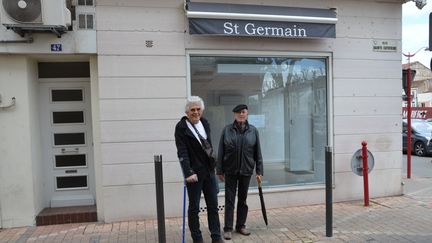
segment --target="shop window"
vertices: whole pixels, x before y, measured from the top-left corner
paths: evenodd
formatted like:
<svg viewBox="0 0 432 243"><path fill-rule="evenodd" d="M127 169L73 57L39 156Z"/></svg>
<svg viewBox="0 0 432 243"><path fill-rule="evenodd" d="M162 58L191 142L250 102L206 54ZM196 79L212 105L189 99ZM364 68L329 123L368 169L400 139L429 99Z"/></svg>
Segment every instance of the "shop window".
<svg viewBox="0 0 432 243"><path fill-rule="evenodd" d="M213 145L217 151L222 127L233 122L232 108L239 103L246 103L249 108L249 122L259 129L264 165L264 186L280 186L312 184L324 184L324 173L325 147L328 143L327 126L327 58L267 57L252 57L190 56L191 76L191 93L204 99L206 107L204 114L211 124ZM251 186L255 186L257 181L251 180Z"/></svg>

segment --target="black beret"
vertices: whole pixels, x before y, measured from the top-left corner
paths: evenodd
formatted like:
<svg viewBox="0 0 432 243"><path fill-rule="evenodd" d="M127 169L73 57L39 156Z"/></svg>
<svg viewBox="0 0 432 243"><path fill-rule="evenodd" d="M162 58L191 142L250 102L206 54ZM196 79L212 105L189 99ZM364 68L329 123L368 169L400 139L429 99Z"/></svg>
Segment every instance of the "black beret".
<svg viewBox="0 0 432 243"><path fill-rule="evenodd" d="M244 109L248 109L247 105L243 104L238 104L240 105L235 106L232 111L235 112L239 112Z"/></svg>

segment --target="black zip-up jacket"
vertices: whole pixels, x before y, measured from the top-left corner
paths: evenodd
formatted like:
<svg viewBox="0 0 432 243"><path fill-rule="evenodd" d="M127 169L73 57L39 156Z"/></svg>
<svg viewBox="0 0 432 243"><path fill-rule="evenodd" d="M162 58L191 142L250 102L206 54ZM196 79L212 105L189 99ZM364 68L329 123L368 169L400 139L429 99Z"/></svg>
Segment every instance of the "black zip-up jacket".
<svg viewBox="0 0 432 243"><path fill-rule="evenodd" d="M218 152L218 156L216 168L216 173L219 175L225 174L230 175L234 175L238 174L246 176L251 176L255 167L256 167L256 174L263 175L263 163L260 145L259 134L257 129L246 121L245 127L245 131L241 133L235 122L226 126L223 130L221 135Z"/></svg>
<svg viewBox="0 0 432 243"><path fill-rule="evenodd" d="M197 139L192 132L188 127L186 123L187 118L185 115L177 124L175 130L175 140L177 149L177 153L185 178L186 178L194 174L202 175L205 173L214 172L214 165L210 165L208 156ZM211 145L210 131L210 127L207 120L202 117L200 120L204 128L207 135L207 139Z"/></svg>

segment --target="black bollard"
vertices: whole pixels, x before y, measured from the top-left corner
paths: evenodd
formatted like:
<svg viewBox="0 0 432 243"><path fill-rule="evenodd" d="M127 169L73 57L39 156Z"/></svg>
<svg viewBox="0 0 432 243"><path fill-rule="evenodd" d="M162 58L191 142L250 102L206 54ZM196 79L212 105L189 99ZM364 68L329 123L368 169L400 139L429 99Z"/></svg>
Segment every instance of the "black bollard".
<svg viewBox="0 0 432 243"><path fill-rule="evenodd" d="M164 202L163 183L162 162L162 155L155 155L154 157L155 171L156 193L157 216L158 226L158 242L162 243L166 243L165 221L164 210Z"/></svg>
<svg viewBox="0 0 432 243"><path fill-rule="evenodd" d="M325 170L326 192L326 236L328 237L332 237L333 233L332 228L333 215L332 194L332 149L330 146L326 146L325 151Z"/></svg>

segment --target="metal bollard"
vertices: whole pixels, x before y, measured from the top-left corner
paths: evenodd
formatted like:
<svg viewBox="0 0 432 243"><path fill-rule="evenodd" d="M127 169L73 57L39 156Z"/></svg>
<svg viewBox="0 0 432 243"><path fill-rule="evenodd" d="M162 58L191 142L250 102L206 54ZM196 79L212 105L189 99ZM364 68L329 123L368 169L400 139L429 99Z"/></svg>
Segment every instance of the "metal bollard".
<svg viewBox="0 0 432 243"><path fill-rule="evenodd" d="M330 146L326 146L325 151L325 171L326 193L326 236L328 237L332 237L333 233L332 228L333 215L332 194L332 149Z"/></svg>
<svg viewBox="0 0 432 243"><path fill-rule="evenodd" d="M162 162L162 155L155 155L154 157L155 173L156 195L157 214L158 228L158 242L162 243L166 243L165 219L164 212L164 202L163 183Z"/></svg>

